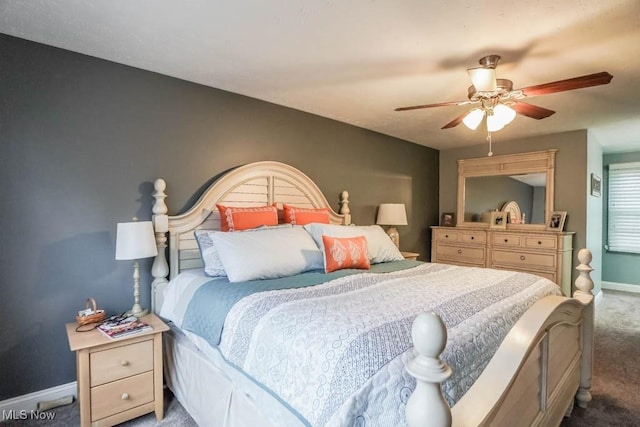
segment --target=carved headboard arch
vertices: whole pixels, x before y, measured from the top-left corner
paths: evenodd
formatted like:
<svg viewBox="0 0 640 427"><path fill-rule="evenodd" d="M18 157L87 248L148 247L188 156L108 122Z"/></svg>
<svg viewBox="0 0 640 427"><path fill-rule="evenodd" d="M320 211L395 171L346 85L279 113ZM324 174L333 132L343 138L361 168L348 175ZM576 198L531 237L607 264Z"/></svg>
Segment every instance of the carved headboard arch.
<svg viewBox="0 0 640 427"><path fill-rule="evenodd" d="M351 219L348 204L348 193L344 190L340 196L340 213L335 212L317 185L304 173L290 165L273 161L261 161L238 167L225 174L210 185L192 207L182 214L174 216L167 216L167 208L164 200L167 196L164 192L166 184L162 178L155 181L153 219L159 255L155 258L152 270L154 280L152 286L152 310L158 309L163 287L167 284L167 277L172 278L182 271L203 267L194 233L196 229L220 230L220 217L215 204L222 204L230 206L260 206L276 204L279 210L284 202L298 207L319 208L328 208L330 213L330 222L336 224L349 224ZM169 260L168 265L165 255L168 232Z"/></svg>

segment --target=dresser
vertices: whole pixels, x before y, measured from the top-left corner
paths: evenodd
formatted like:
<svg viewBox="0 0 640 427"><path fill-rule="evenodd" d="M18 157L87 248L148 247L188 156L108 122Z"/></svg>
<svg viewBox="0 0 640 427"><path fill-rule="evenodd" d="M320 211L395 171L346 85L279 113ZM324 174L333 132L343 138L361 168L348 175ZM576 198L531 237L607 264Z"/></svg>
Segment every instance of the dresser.
<svg viewBox="0 0 640 427"><path fill-rule="evenodd" d="M465 227L444 227L434 226L432 230L432 262L469 266L520 271L535 274L549 279L558 284L565 295L571 295L572 243L574 233L537 230L530 231L498 229L499 230Z"/></svg>
<svg viewBox="0 0 640 427"><path fill-rule="evenodd" d="M81 426L112 426L153 411L159 422L163 417L163 395L162 332L169 329L155 314L149 314L141 319L152 326L153 330L140 333L117 339L108 338L95 329L87 332L78 332L76 323L68 323L66 327L70 349L76 352L77 360L78 392L80 410Z"/></svg>

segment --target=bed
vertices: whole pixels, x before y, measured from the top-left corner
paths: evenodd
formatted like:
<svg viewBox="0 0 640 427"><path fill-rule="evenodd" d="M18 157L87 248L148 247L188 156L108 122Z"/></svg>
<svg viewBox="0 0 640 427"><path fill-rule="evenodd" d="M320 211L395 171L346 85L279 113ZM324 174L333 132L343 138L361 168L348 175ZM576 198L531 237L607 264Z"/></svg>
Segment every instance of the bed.
<svg viewBox="0 0 640 427"><path fill-rule="evenodd" d="M554 283L530 274L400 260L370 226L350 226L349 193L341 192L338 213L333 210L318 187L301 171L279 162L257 162L231 170L211 185L188 211L178 216L167 216L165 182L159 178L155 183L153 218L159 254L153 262L152 310L173 323L165 342L165 378L168 386L199 425L225 426L384 425L436 426L455 425L558 425L575 401L583 407L591 400L590 390L592 362L593 310L590 252L584 248L579 255L579 274L573 299L562 296ZM317 258L305 258L308 268L278 277L254 278L251 273L263 258L246 247L248 260L238 261L236 242L255 239L301 241L306 232L324 255L324 267L328 266L329 245L346 244L355 251L365 235L368 269L339 268L329 273L318 271ZM311 211L325 210L330 224L280 225L249 232L218 233L228 214L217 205L253 208L276 206L277 224L284 222L283 206L294 206ZM213 239L228 275L213 278L205 274L203 236Z"/></svg>

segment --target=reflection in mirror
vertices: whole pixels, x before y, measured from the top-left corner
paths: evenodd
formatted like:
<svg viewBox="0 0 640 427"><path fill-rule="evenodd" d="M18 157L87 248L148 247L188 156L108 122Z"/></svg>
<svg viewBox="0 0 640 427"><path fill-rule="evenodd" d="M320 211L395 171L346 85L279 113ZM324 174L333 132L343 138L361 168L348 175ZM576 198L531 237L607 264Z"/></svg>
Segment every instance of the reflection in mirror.
<svg viewBox="0 0 640 427"><path fill-rule="evenodd" d="M546 177L546 173L533 173L524 175L468 177L465 180L465 199L464 222L489 222L489 212L496 210L502 210L505 205L510 202L516 202L526 223L539 224L545 224ZM513 222L522 222L520 217Z"/></svg>

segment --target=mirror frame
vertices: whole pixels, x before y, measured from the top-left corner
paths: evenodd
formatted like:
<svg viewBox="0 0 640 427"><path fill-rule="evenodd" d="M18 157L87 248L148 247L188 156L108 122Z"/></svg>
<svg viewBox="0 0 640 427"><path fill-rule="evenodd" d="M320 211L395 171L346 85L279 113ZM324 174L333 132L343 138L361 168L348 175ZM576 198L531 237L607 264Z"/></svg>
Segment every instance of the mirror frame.
<svg viewBox="0 0 640 427"><path fill-rule="evenodd" d="M489 227L488 223L470 222L464 222L465 198L465 178L491 176L514 175L533 173L546 173L545 218L545 224L507 224L507 229L545 229L551 213L554 209L554 193L555 159L558 149L549 149L549 150L534 152L458 160L458 180L456 225L466 227Z"/></svg>

